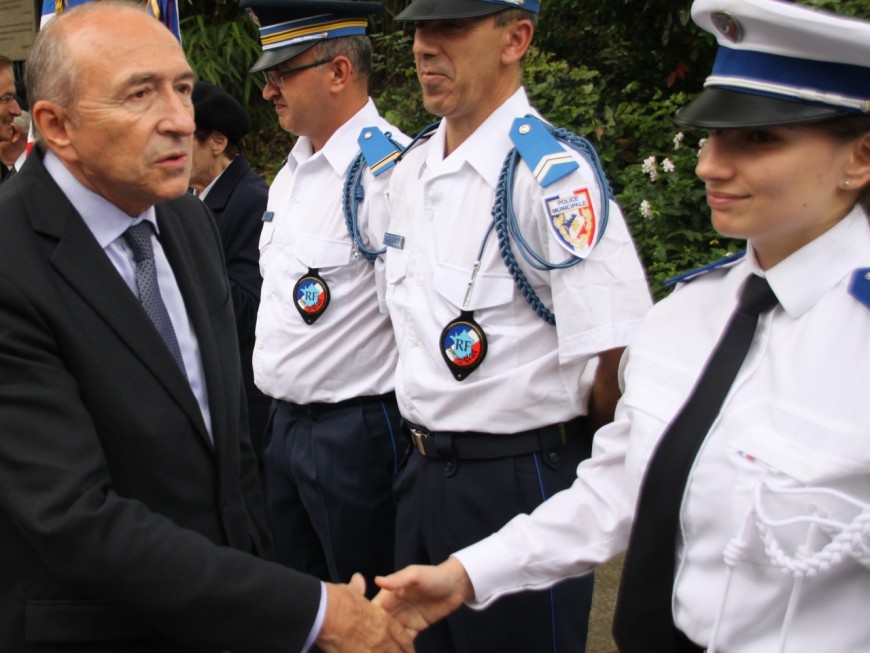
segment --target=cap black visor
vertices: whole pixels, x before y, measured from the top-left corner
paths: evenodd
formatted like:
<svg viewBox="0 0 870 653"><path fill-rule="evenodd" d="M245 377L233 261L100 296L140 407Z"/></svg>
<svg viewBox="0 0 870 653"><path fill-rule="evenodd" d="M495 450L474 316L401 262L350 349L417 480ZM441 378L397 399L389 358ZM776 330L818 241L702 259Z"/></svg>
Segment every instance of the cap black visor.
<svg viewBox="0 0 870 653"><path fill-rule="evenodd" d="M763 127L817 122L849 113L842 109L774 98L766 96L718 88L707 88L691 102L677 111L675 115L675 121L682 126L716 129Z"/></svg>

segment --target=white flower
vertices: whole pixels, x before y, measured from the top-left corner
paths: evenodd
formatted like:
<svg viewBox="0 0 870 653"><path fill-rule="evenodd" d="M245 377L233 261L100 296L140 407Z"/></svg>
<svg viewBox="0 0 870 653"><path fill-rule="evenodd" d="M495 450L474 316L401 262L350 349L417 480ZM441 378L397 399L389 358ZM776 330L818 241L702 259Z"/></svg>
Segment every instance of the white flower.
<svg viewBox="0 0 870 653"><path fill-rule="evenodd" d="M707 143L708 139L707 138L703 138L699 140L698 147L698 154L700 157L700 153Z"/></svg>
<svg viewBox="0 0 870 653"><path fill-rule="evenodd" d="M684 139L684 135L681 131L675 135L673 140L674 150L679 150Z"/></svg>
<svg viewBox="0 0 870 653"><path fill-rule="evenodd" d="M642 166L642 172L648 175L651 181L655 181L658 175L658 173L656 161L656 157L653 155L644 160Z"/></svg>
<svg viewBox="0 0 870 653"><path fill-rule="evenodd" d="M662 170L667 173L673 172L677 168L674 164L669 158L665 158L661 163Z"/></svg>
<svg viewBox="0 0 870 653"><path fill-rule="evenodd" d="M639 209L642 216L647 219L650 219L654 217L654 213L652 208L648 200L644 199L641 203Z"/></svg>

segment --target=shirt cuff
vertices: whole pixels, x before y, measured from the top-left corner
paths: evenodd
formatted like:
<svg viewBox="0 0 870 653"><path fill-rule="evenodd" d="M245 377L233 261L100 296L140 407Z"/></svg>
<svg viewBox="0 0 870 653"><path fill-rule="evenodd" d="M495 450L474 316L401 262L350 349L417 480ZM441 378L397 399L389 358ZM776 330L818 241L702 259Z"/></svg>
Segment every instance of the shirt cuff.
<svg viewBox="0 0 870 653"><path fill-rule="evenodd" d="M318 611L308 637L300 653L307 653L313 645L320 633L324 622L327 608L327 598L328 594L325 582L320 582L321 590L320 601Z"/></svg>
<svg viewBox="0 0 870 653"><path fill-rule="evenodd" d="M474 589L474 599L465 603L470 607L477 610L482 610L504 593L520 591L519 580L513 570L516 569L516 561L511 552L503 542L495 534L453 554L464 567Z"/></svg>

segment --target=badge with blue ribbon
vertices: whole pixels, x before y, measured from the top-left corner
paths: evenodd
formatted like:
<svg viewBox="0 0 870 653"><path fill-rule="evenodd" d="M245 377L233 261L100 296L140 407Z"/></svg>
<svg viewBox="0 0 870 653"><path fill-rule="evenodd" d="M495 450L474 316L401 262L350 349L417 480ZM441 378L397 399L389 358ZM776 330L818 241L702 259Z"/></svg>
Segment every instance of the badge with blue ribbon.
<svg viewBox="0 0 870 653"><path fill-rule="evenodd" d="M293 291L294 305L307 325L311 325L323 314L329 305L331 293L327 284L318 273L318 269L309 269L308 273L300 278L295 285Z"/></svg>

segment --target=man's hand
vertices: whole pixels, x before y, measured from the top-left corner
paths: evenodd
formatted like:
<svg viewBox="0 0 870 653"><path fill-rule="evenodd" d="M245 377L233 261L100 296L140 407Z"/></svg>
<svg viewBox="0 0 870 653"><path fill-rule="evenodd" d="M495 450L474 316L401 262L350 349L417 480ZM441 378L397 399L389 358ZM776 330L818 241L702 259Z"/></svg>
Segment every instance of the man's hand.
<svg viewBox="0 0 870 653"><path fill-rule="evenodd" d="M382 590L372 601L388 611L402 624L413 631L419 632L451 613L466 601L473 598L474 592L471 582L464 568L456 558L452 557L440 565L436 566L412 565L386 577L379 577L374 580Z"/></svg>
<svg viewBox="0 0 870 653"><path fill-rule="evenodd" d="M380 653L413 653L413 633L402 626L381 607L369 602L365 597L365 581L361 575L355 574L348 585L326 583L328 595L327 611L321 631L315 643L323 653L369 653L373 651Z"/></svg>

